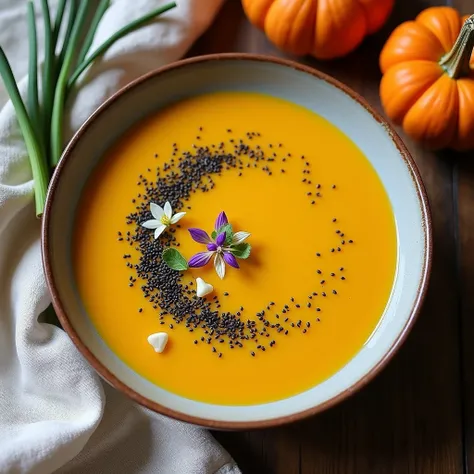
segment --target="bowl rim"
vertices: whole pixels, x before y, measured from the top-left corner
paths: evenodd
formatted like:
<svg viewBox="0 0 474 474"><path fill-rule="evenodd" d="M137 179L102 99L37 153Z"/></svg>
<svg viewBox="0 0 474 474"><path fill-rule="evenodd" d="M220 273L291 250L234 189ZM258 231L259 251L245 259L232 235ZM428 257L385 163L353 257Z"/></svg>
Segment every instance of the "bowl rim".
<svg viewBox="0 0 474 474"><path fill-rule="evenodd" d="M338 80L314 68L289 60L265 55L244 53L217 53L184 59L156 69L134 80L116 92L94 111L74 135L66 147L52 177L49 187L42 221L41 242L43 266L54 309L63 328L81 353L98 374L110 384L141 405L155 412L178 420L213 429L230 430L245 430L280 426L306 418L326 410L344 400L367 384L384 368L397 352L407 337L419 313L427 292L432 263L433 246L432 239L432 223L428 197L418 168L410 153L392 126L360 95ZM68 165L76 145L91 126L95 119L108 109L115 101L130 90L140 86L149 80L181 68L218 60L233 61L243 60L270 63L309 74L318 79L326 82L345 93L371 114L372 118L383 126L393 141L411 176L417 195L422 217L422 225L424 232L424 248L422 269L415 300L406 323L389 349L373 368L351 386L325 402L310 408L292 414L264 420L236 422L206 419L182 413L150 400L124 383L100 362L81 339L70 321L64 309L57 289L51 263L50 228L52 208L59 181L64 170Z"/></svg>

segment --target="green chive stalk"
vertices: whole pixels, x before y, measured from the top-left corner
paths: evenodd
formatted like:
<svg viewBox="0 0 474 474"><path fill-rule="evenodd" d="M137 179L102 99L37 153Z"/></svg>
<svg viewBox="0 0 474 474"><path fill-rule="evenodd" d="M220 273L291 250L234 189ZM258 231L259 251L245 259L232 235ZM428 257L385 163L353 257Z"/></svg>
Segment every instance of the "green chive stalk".
<svg viewBox="0 0 474 474"><path fill-rule="evenodd" d="M43 212L47 191L49 179L48 167L34 128L22 99L10 65L2 48L0 48L0 73L15 110L18 122L24 138L32 170L32 174L34 182L36 212L37 216L41 216Z"/></svg>
<svg viewBox="0 0 474 474"><path fill-rule="evenodd" d="M176 7L176 2L171 2L133 21L129 24L119 30L114 34L100 46L89 56L83 62L79 64L69 80L68 86L72 87L82 73L94 60L103 55L108 48L115 42L129 33L143 26L158 16Z"/></svg>
<svg viewBox="0 0 474 474"><path fill-rule="evenodd" d="M47 127L50 119L53 102L54 80L54 54L53 33L51 25L51 21L49 7L47 0L41 0L41 4L43 16L44 28L44 54L43 75L42 88L43 98L42 109L43 107L42 119L43 127ZM48 143L47 134L43 133L46 149L48 148Z"/></svg>
<svg viewBox="0 0 474 474"><path fill-rule="evenodd" d="M63 63L66 52L67 46L69 42L74 26L75 21L78 8L77 0L68 0L69 7L68 18L67 22L66 29L62 45L57 61L59 65L56 69L57 75L59 75L60 66Z"/></svg>
<svg viewBox="0 0 474 474"><path fill-rule="evenodd" d="M90 28L86 36L81 50L77 58L77 63L80 64L84 61L89 51L99 24L103 16L110 5L110 0L101 0L98 6L95 14L90 25Z"/></svg>
<svg viewBox="0 0 474 474"><path fill-rule="evenodd" d="M55 91L51 121L51 139L50 160L53 166L58 163L62 152L63 140L63 116L65 103L67 83L70 71L73 66L74 57L82 32L82 28L87 16L88 2L83 0L80 4L76 19L67 45L63 63L62 63Z"/></svg>
<svg viewBox="0 0 474 474"><path fill-rule="evenodd" d="M33 124L40 124L40 111L38 94L37 61L37 35L35 19L35 11L33 2L29 1L27 5L28 34L29 42L29 61L28 84L28 110L29 116Z"/></svg>
<svg viewBox="0 0 474 474"><path fill-rule="evenodd" d="M63 147L63 116L68 93L82 73L116 41L132 31L137 29L176 6L174 1L147 14L120 29L94 51L89 53L99 24L110 5L110 0L100 0L92 20L86 29L86 20L89 9L97 0L59 0L57 14L53 21L51 17L48 0L41 0L45 41L44 45L45 51L42 79L42 94L40 102L38 90L38 58L37 33L34 3L30 0L27 6L29 57L28 97L26 107L21 96L8 60L0 47L0 73L15 110L17 118L27 149L34 179L36 211L37 215L42 216L50 174L60 158ZM64 30L64 41L58 47L60 30Z"/></svg>
<svg viewBox="0 0 474 474"><path fill-rule="evenodd" d="M61 27L65 10L66 8L66 0L60 0L58 6L58 8L55 20L54 27L52 35L53 37L53 41L54 45L56 45Z"/></svg>

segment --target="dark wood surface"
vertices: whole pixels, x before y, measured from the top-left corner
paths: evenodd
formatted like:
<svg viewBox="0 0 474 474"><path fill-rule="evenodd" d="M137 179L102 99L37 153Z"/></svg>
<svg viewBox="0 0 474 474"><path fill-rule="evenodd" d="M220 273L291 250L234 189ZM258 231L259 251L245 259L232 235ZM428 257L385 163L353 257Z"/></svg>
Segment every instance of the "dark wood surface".
<svg viewBox="0 0 474 474"><path fill-rule="evenodd" d="M391 363L374 381L351 398L326 412L303 422L282 428L248 432L214 433L217 438L235 458L244 473L321 474L443 474L474 473L474 342L470 341L474 334L474 217L474 153L458 156L450 152L431 153L409 140L401 133L421 172L429 195L433 218L435 253L432 276L428 296L422 312L409 338ZM391 30L400 22L412 18L421 10L431 5L451 4L465 13L474 13L474 0L396 0L397 5L391 19L381 32L367 40L356 52L341 60L323 63L310 58L295 58L280 52L267 41L264 34L252 27L245 18L238 0L228 0L212 26L193 48L190 55L220 52L255 52L295 59L315 67L341 80L365 97L376 109L381 110L378 94L379 79L378 58L381 47Z"/></svg>

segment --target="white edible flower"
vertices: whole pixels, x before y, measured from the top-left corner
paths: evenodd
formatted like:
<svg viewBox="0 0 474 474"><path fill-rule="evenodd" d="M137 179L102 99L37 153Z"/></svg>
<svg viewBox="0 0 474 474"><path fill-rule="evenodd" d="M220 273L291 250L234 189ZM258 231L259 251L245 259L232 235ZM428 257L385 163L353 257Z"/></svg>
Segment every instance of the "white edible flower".
<svg viewBox="0 0 474 474"><path fill-rule="evenodd" d="M206 282L201 278L197 277L199 278L196 278L196 284L197 286L196 293L198 297L203 297L211 293L214 289L212 285Z"/></svg>
<svg viewBox="0 0 474 474"><path fill-rule="evenodd" d="M155 230L154 234L154 238L157 239L170 225L175 224L187 213L185 212L180 212L173 215L171 204L169 202L165 202L164 208L154 203L150 203L150 210L154 219L148 220L141 224L144 228Z"/></svg>
<svg viewBox="0 0 474 474"><path fill-rule="evenodd" d="M168 334L164 332L158 332L160 333L155 333L150 335L147 339L150 345L154 348L155 352L159 353L163 352L167 344L168 340Z"/></svg>

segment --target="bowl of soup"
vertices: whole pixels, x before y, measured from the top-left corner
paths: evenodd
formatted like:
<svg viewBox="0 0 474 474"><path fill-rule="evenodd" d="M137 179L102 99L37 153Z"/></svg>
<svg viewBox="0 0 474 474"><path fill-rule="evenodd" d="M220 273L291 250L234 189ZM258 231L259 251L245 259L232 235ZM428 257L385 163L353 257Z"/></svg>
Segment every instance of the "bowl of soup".
<svg viewBox="0 0 474 474"><path fill-rule="evenodd" d="M43 221L43 260L54 306L62 325L85 358L106 381L146 407L170 417L212 428L233 429L272 426L306 417L327 408L359 389L377 374L399 348L413 324L426 291L431 261L431 227L427 197L414 161L396 133L367 103L344 85L312 68L274 58L237 54L225 54L186 59L153 72L123 88L95 112L69 143L52 180Z"/></svg>

